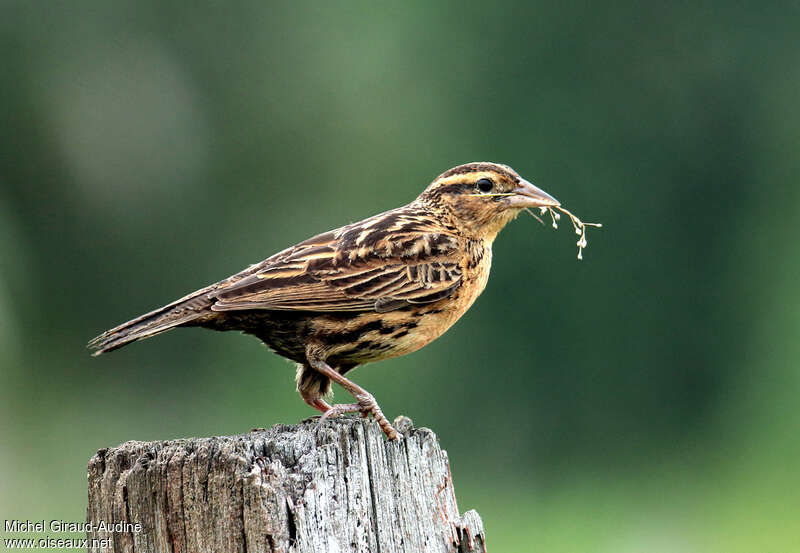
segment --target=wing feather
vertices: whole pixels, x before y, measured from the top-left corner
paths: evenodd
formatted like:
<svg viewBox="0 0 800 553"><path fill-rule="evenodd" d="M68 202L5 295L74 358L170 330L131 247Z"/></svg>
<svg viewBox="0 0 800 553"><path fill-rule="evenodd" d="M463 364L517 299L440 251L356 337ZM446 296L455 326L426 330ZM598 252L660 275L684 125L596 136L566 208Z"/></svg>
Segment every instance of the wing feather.
<svg viewBox="0 0 800 553"><path fill-rule="evenodd" d="M462 272L459 263L459 242L455 235L432 231L435 227L426 215L400 209L388 212L356 224L323 234L281 252L261 263L257 271L219 288L210 295L215 301L211 308L215 311L230 311L255 309L274 310L296 310L320 312L355 311L386 311L412 304L433 302L450 296L461 284Z"/></svg>

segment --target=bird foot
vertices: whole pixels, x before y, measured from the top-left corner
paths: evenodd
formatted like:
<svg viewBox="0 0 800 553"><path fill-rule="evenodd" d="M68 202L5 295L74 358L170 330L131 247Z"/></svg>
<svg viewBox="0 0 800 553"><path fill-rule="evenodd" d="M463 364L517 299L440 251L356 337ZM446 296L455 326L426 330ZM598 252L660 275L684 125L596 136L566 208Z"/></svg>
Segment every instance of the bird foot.
<svg viewBox="0 0 800 553"><path fill-rule="evenodd" d="M356 412L360 413L362 417L366 418L371 414L388 438L393 441L400 441L400 435L384 415L373 396L368 393L362 393L355 396L359 403L341 404L336 404L322 414L318 423L321 425L329 418L338 416L342 414Z"/></svg>

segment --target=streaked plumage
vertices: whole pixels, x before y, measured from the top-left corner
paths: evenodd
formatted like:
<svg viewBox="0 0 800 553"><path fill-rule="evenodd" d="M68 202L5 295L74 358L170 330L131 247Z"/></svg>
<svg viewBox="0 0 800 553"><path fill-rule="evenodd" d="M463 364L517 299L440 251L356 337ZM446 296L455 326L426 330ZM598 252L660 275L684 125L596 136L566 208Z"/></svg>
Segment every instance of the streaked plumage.
<svg viewBox="0 0 800 553"><path fill-rule="evenodd" d="M555 206L558 202L520 177L508 166L490 163L473 163L456 167L440 175L418 198L406 206L312 237L234 275L103 333L89 343L97 355L178 326L198 326L219 330L239 330L256 336L276 352L298 363L297 384L303 400L328 416L351 411L373 414L390 438L398 437L372 396L342 375L359 365L413 352L440 336L470 307L486 285L490 269L492 241L504 225L526 207ZM324 401L333 379L354 395L359 403L330 406Z"/></svg>

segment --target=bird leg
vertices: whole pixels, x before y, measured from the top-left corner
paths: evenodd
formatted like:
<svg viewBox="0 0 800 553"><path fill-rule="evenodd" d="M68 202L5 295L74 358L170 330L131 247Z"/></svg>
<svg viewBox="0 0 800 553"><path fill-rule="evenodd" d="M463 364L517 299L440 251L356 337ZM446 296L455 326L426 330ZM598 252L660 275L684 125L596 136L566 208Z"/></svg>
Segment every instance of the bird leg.
<svg viewBox="0 0 800 553"><path fill-rule="evenodd" d="M331 407L323 398L330 393L331 384L330 379L323 375L306 364L298 364L296 376L297 390L300 394L303 400L310 406L322 413L327 412Z"/></svg>
<svg viewBox="0 0 800 553"><path fill-rule="evenodd" d="M365 416L371 414L390 440L400 440L399 435L382 412L374 397L364 389L340 374L323 361L318 359L309 358L309 364L317 371L340 385L356 399L357 403L347 404L336 404L324 411L320 423L333 416L351 412L358 412ZM314 407L322 411L317 405L308 402Z"/></svg>
<svg viewBox="0 0 800 553"><path fill-rule="evenodd" d="M324 414L329 412L331 409L331 405L324 400L320 398L313 398L304 396L301 392L301 396L306 403L319 411Z"/></svg>

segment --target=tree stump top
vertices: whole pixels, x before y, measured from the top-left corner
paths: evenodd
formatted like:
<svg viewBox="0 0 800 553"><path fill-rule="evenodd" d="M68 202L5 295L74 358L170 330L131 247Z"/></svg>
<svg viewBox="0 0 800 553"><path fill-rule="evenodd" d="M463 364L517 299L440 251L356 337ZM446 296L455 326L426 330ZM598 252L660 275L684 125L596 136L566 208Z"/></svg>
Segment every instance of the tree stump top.
<svg viewBox="0 0 800 553"><path fill-rule="evenodd" d="M485 538L481 520L475 510L459 515L448 459L432 430L413 428L410 420L401 416L394 422L403 435L401 442L388 442L374 422L342 416L319 426L315 420L295 425L278 425L267 430L258 429L244 435L149 442L126 442L114 448L99 450L89 463L89 500L86 519L95 527L88 532L90 551L233 552L237 551L355 553L485 552Z"/></svg>

